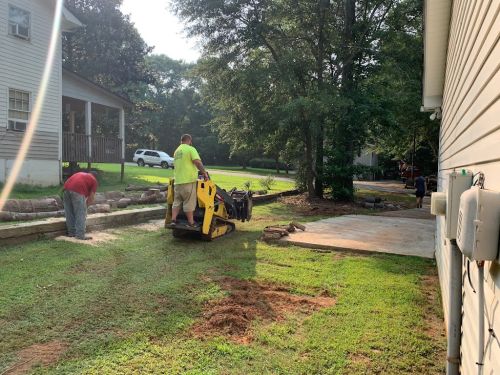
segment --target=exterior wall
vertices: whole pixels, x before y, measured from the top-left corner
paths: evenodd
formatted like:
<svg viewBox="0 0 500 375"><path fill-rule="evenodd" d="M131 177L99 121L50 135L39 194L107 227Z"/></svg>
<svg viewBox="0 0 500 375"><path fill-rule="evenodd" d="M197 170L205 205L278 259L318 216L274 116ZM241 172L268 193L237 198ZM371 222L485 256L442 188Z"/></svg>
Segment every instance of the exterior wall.
<svg viewBox="0 0 500 375"><path fill-rule="evenodd" d="M368 150L364 150L362 154L360 156L356 156L354 160L354 164L357 165L361 165L373 167L377 167L378 165L378 157L376 153Z"/></svg>
<svg viewBox="0 0 500 375"><path fill-rule="evenodd" d="M7 160L15 159L18 149L24 133L7 130L8 122L8 89L11 88L31 92L31 110L37 98L39 86L43 72L50 39L55 2L47 0L0 0L0 148L0 159ZM61 72L62 64L60 44L54 62L51 78L48 87L43 109L24 169L21 173L26 176L37 176L31 173L30 165L35 165L40 160L46 160L59 161L59 152L61 120ZM31 39L27 41L8 35L8 16L9 4L19 7L31 13ZM43 170L50 175L55 174L59 175L59 163L43 164ZM36 179L31 177L27 179L37 183ZM38 183L45 183L43 179Z"/></svg>
<svg viewBox="0 0 500 375"><path fill-rule="evenodd" d="M446 191L448 187L447 175L455 169L460 170L464 168L476 173L481 171L486 175L485 188L500 191L500 103L499 99L500 75L500 0L454 0L450 28L445 84L442 109L443 113L440 138L439 191ZM485 309L485 343L484 374L500 374L500 341L489 334L489 326L500 338L500 258L493 262L487 262L485 266L485 292L486 296ZM478 305L477 296L468 283L467 268L464 265L462 349L462 374L477 373L478 329ZM436 256L440 277L446 321L449 314L448 298L449 292L447 283L449 272L449 242L444 235L444 218L439 217L437 221L436 244ZM472 282L477 291L477 266L471 262L470 269Z"/></svg>
<svg viewBox="0 0 500 375"><path fill-rule="evenodd" d="M27 159L24 164L18 178L17 182L21 184L25 184L41 186L53 186L58 185L60 180L59 169L59 161L55 160L43 160ZM10 173L14 163L14 159L0 159L0 182L4 182Z"/></svg>

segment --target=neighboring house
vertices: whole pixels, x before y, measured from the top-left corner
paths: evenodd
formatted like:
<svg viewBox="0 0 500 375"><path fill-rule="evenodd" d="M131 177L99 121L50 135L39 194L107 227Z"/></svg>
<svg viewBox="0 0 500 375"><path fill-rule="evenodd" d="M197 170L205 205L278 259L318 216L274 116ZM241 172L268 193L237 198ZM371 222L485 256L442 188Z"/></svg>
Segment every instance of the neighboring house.
<svg viewBox="0 0 500 375"><path fill-rule="evenodd" d="M374 168L378 167L378 154L371 148L374 146L368 146L362 150L360 154L355 157L353 164L356 165L360 165ZM364 175L356 176L354 178L361 179L370 180L374 180L376 176L374 171L369 172Z"/></svg>
<svg viewBox="0 0 500 375"><path fill-rule="evenodd" d="M32 143L18 180L19 183L42 185L58 185L62 179L62 162L122 162L124 158L124 142L125 127L124 108L130 105L128 101L62 67L61 39L58 46L43 108ZM32 108L36 101L47 54L53 24L56 0L0 0L0 182L4 182L9 174L30 120ZM116 130L112 136L92 136L92 115L101 112L109 113L114 110L117 124ZM83 25L67 9L63 9L61 32L77 32ZM83 126L78 126L78 119L83 119ZM63 116L66 124L63 130Z"/></svg>
<svg viewBox="0 0 500 375"><path fill-rule="evenodd" d="M500 26L500 0L425 0L425 54L423 96L423 109L435 112L431 118L437 118L442 113L441 123L438 191L448 192L448 175L455 170L468 170L474 173L483 172L485 176L485 189L500 191ZM469 283L466 259L462 258L462 277L458 284L462 289L462 309L457 312L459 324L461 314L461 332L447 332L450 337L458 333L460 346L460 367L462 374L482 373L487 374L500 374L500 261L486 262L483 284L485 293L484 316L485 321L484 336L484 359L479 359L479 324L480 318L478 298L478 268L474 261L470 263L470 276L473 283ZM450 287L450 272L457 264L460 271L460 258L452 257L455 252L454 243L445 237L446 218L441 216L437 218L436 245L436 255L442 292L445 319L449 323L455 301L460 299L460 288L455 295ZM484 364L482 372L477 363L482 360Z"/></svg>

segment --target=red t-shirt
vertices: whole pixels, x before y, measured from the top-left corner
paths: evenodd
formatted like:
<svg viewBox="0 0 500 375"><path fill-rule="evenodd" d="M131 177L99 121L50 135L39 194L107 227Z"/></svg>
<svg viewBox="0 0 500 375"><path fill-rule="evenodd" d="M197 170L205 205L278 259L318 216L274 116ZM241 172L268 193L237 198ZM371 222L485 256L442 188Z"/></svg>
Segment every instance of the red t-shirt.
<svg viewBox="0 0 500 375"><path fill-rule="evenodd" d="M68 179L64 185L64 189L78 193L88 198L92 194L96 192L98 184L96 178L92 174L83 172L79 172L74 174Z"/></svg>

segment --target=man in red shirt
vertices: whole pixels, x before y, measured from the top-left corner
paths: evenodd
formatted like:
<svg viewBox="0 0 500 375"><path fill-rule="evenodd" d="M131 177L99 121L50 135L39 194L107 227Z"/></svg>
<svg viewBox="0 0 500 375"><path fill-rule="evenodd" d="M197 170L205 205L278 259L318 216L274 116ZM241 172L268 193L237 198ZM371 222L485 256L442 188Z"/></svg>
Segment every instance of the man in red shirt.
<svg viewBox="0 0 500 375"><path fill-rule="evenodd" d="M96 177L91 173L79 172L74 174L68 179L64 185L64 193L63 197L66 220L67 234L70 237L75 237L82 240L89 240L93 238L85 235L86 226L87 206L93 204L98 184Z"/></svg>

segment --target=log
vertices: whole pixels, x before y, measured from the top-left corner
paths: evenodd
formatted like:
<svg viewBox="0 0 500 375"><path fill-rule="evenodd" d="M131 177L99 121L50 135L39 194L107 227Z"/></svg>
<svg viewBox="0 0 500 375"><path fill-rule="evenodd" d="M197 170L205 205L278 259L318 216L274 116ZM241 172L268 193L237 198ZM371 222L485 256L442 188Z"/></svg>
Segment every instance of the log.
<svg viewBox="0 0 500 375"><path fill-rule="evenodd" d="M149 186L148 186L128 185L125 189L125 191L147 191L152 188L157 189L158 189L161 191L167 191L168 187L167 185Z"/></svg>
<svg viewBox="0 0 500 375"><path fill-rule="evenodd" d="M108 191L110 192L105 192L104 195L108 200L118 200L124 197L124 193L123 192L115 191Z"/></svg>
<svg viewBox="0 0 500 375"><path fill-rule="evenodd" d="M28 213L41 212L49 212L58 211L63 208L62 201L60 198L50 197L49 198L37 199L11 199L6 201L4 208L5 211L10 212Z"/></svg>
<svg viewBox="0 0 500 375"><path fill-rule="evenodd" d="M95 204L106 204L108 199L106 197L103 193L96 193L94 201Z"/></svg>
<svg viewBox="0 0 500 375"><path fill-rule="evenodd" d="M90 206L89 206L87 211L88 211L89 214L100 213L107 213L111 212L111 208L109 204L98 204Z"/></svg>
<svg viewBox="0 0 500 375"><path fill-rule="evenodd" d="M281 235L282 236L288 236L289 234L287 228L285 228L278 226L269 226L271 227L267 227L264 229L264 233L276 233Z"/></svg>
<svg viewBox="0 0 500 375"><path fill-rule="evenodd" d="M306 229L307 228L303 225L297 222L294 221L289 224L293 226L296 228L302 230L300 231L305 231Z"/></svg>
<svg viewBox="0 0 500 375"><path fill-rule="evenodd" d="M8 212L4 211L0 212L0 222L17 221L25 221L41 219L59 217L64 217L64 210L59 210L61 211L39 212L26 213L12 212Z"/></svg>
<svg viewBox="0 0 500 375"><path fill-rule="evenodd" d="M117 203L117 207L120 208L125 208L129 206L131 204L132 200L129 198L121 198Z"/></svg>

